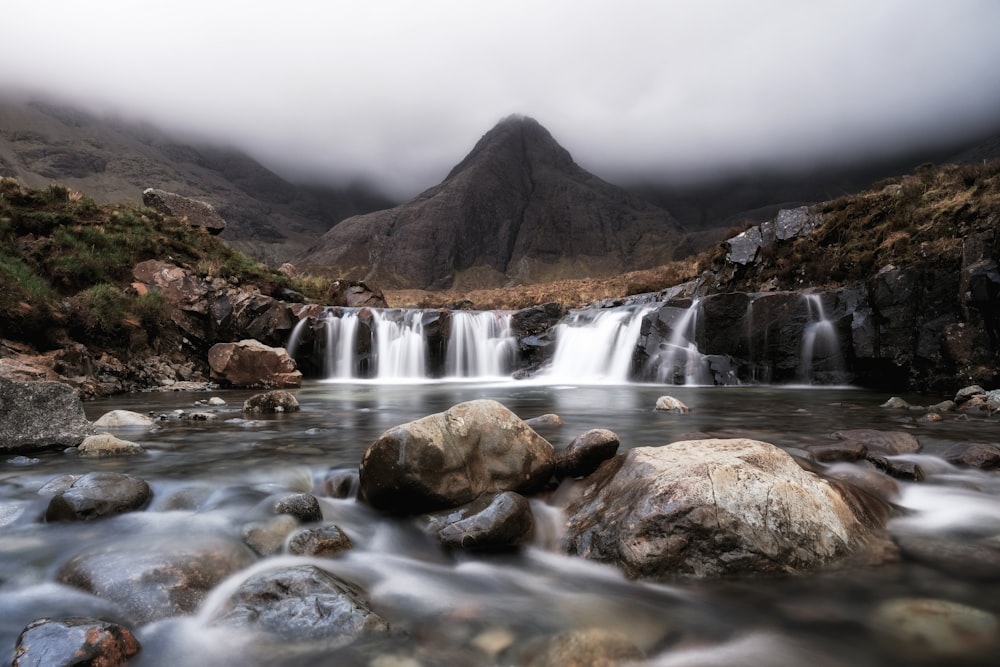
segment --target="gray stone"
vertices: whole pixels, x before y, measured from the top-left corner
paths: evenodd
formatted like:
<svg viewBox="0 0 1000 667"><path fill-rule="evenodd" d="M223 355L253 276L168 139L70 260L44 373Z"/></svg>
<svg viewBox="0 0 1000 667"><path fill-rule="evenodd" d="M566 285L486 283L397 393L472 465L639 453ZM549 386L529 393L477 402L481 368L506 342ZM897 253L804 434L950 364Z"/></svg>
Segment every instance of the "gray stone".
<svg viewBox="0 0 1000 667"><path fill-rule="evenodd" d="M727 249L727 261L735 264L746 265L752 263L756 258L759 250L763 244L763 237L759 226L754 226L730 239L725 242Z"/></svg>
<svg viewBox="0 0 1000 667"><path fill-rule="evenodd" d="M304 528L294 532L288 540L288 550L291 554L324 557L331 557L353 548L353 544L349 537L336 525L331 524L312 528Z"/></svg>
<svg viewBox="0 0 1000 667"><path fill-rule="evenodd" d="M46 522L59 521L88 520L137 510L146 505L151 497L151 490L144 480L127 474L104 472L92 472L74 480L71 485L51 498L45 516Z"/></svg>
<svg viewBox="0 0 1000 667"><path fill-rule="evenodd" d="M305 523L320 521L323 519L322 510L316 497L307 493L297 493L284 496L275 503L274 510L275 514L285 514L290 515L300 522Z"/></svg>
<svg viewBox="0 0 1000 667"><path fill-rule="evenodd" d="M154 421L151 417L136 412L125 410L113 410L104 414L93 423L93 427L102 428L146 427L153 425Z"/></svg>
<svg viewBox="0 0 1000 667"><path fill-rule="evenodd" d="M616 454L620 445L619 436L608 429L592 429L575 438L564 450L557 455L556 468L556 475L561 478L568 477L584 477L597 469L599 465Z"/></svg>
<svg viewBox="0 0 1000 667"><path fill-rule="evenodd" d="M783 450L767 443L746 439L679 441L666 446L635 448L625 453L618 466L602 467L582 497L567 509L567 552L619 565L629 576L664 579L680 576L706 577L745 573L792 573L808 570L849 557L870 558L878 555L876 547L886 542L860 521L851 505L834 485L802 468Z"/></svg>
<svg viewBox="0 0 1000 667"><path fill-rule="evenodd" d="M141 646L130 630L118 624L92 618L74 616L57 618L43 618L32 622L20 633L14 653L12 667L52 667L64 665L76 667L116 667L127 664L128 659L140 651Z"/></svg>
<svg viewBox="0 0 1000 667"><path fill-rule="evenodd" d="M254 414L273 413L288 413L300 410L300 405L294 395L287 391L278 389L252 396L244 401L243 412Z"/></svg>
<svg viewBox="0 0 1000 667"><path fill-rule="evenodd" d="M79 445L88 434L92 433L91 426L86 418L80 398L69 385L57 382L22 382L9 380L0 375L0 453L28 452L51 448L65 448Z"/></svg>
<svg viewBox="0 0 1000 667"><path fill-rule="evenodd" d="M551 445L502 404L484 399L458 404L446 411L398 426L383 433L365 452L360 467L360 496L375 508L399 514L417 514L456 507L471 502L483 494L511 490L527 494L539 490L549 481L555 466L555 454Z"/></svg>
<svg viewBox="0 0 1000 667"><path fill-rule="evenodd" d="M690 412L690 409L682 401L671 396L661 396L657 399L654 410L682 414L686 414Z"/></svg>
<svg viewBox="0 0 1000 667"><path fill-rule="evenodd" d="M531 539L534 529L534 520L529 501L521 495L511 492L503 492L491 497L485 496L472 503L453 512L436 515L431 518L431 526L444 546L465 549L503 549L525 544Z"/></svg>
<svg viewBox="0 0 1000 667"><path fill-rule="evenodd" d="M290 641L326 640L345 644L360 638L387 633L389 625L370 609L361 588L311 564L261 571L247 579L231 597L224 611L211 622L215 625L234 626L258 631Z"/></svg>
<svg viewBox="0 0 1000 667"><path fill-rule="evenodd" d="M148 207L155 209L164 214L184 219L192 225L202 227L212 234L219 234L227 227L226 223L211 204L189 198L173 193L148 187L142 192L143 204Z"/></svg>
<svg viewBox="0 0 1000 667"><path fill-rule="evenodd" d="M832 436L838 440L851 441L863 444L871 451L885 453L891 455L905 454L917 452L921 447L916 437L909 433L902 431L886 431L871 429L850 429L833 432Z"/></svg>

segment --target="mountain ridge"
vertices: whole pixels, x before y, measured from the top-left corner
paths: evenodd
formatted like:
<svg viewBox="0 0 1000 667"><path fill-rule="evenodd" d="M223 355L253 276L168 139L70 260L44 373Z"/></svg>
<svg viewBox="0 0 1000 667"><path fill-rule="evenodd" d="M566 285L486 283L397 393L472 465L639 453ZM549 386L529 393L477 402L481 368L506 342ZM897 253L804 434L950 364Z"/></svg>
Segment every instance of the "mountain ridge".
<svg viewBox="0 0 1000 667"><path fill-rule="evenodd" d="M480 287L612 274L661 264L671 259L683 236L683 230L666 210L654 206L625 190L604 181L575 164L570 154L535 120L525 116L507 116L485 134L443 180L400 206L347 219L335 226L296 261L307 270L331 272L342 278L372 281L385 288L421 288Z"/></svg>

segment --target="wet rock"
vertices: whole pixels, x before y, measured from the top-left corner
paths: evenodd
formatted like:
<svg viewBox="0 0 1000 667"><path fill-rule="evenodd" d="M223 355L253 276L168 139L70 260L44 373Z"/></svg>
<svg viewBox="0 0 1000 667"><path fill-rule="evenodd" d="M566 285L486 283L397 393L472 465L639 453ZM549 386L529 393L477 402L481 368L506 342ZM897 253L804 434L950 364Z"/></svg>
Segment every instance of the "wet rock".
<svg viewBox="0 0 1000 667"><path fill-rule="evenodd" d="M208 399L207 404L211 406L222 406L227 404L225 400L218 396L214 396Z"/></svg>
<svg viewBox="0 0 1000 667"><path fill-rule="evenodd" d="M525 423L535 430L541 430L561 427L564 423L562 419L556 414L545 414L525 420Z"/></svg>
<svg viewBox="0 0 1000 667"><path fill-rule="evenodd" d="M865 458L868 453L867 447L861 442L847 440L839 443L816 445L808 447L807 450L816 462L827 463L841 461L857 461Z"/></svg>
<svg viewBox="0 0 1000 667"><path fill-rule="evenodd" d="M959 390L954 397L954 401L959 407L970 399L976 396L983 396L987 393L984 388L978 385L970 385Z"/></svg>
<svg viewBox="0 0 1000 667"><path fill-rule="evenodd" d="M681 401L671 396L662 396L657 399L655 406L655 410L675 413L680 414L686 414L690 412L690 409Z"/></svg>
<svg viewBox="0 0 1000 667"><path fill-rule="evenodd" d="M951 412L955 411L957 407L954 401L947 400L928 406L928 410L939 413L944 412Z"/></svg>
<svg viewBox="0 0 1000 667"><path fill-rule="evenodd" d="M357 470L346 470L336 469L328 472L323 480L321 492L325 493L329 497L339 499L353 498L357 495L359 487L359 475Z"/></svg>
<svg viewBox="0 0 1000 667"><path fill-rule="evenodd" d="M88 434L92 433L91 425L86 418L80 398L69 385L58 382L18 382L0 376L0 453L16 453L60 447L73 447L79 445Z"/></svg>
<svg viewBox="0 0 1000 667"><path fill-rule="evenodd" d="M360 496L375 508L399 514L416 514L457 507L474 500L483 494L510 490L527 493L540 490L549 480L556 464L553 447L502 404L492 400L476 400L459 404L442 413L431 415L386 431L365 451L360 468Z"/></svg>
<svg viewBox="0 0 1000 667"><path fill-rule="evenodd" d="M336 525L331 524L312 528L305 528L297 531L288 539L288 550L291 554L324 557L331 557L353 548L353 544L349 537Z"/></svg>
<svg viewBox="0 0 1000 667"><path fill-rule="evenodd" d="M175 535L158 539L144 536L121 540L116 543L88 548L69 559L59 570L56 580L118 604L139 625L174 616L194 614L208 593L224 579L256 561L256 556L242 543L229 537L212 535Z"/></svg>
<svg viewBox="0 0 1000 667"><path fill-rule="evenodd" d="M19 636L11 667L52 667L64 665L76 667L115 667L126 664L128 659L140 651L140 645L130 630L120 625L97 619L76 616L70 617L38 619L27 626Z"/></svg>
<svg viewBox="0 0 1000 667"><path fill-rule="evenodd" d="M644 660L646 656L624 634L603 628L586 628L568 631L543 642L540 646L531 647L528 651L532 655L526 663L527 667L614 667Z"/></svg>
<svg viewBox="0 0 1000 667"><path fill-rule="evenodd" d="M761 247L765 245L761 230L759 226L754 226L739 234L725 241L724 244L727 248L727 261L735 264L746 265L754 262Z"/></svg>
<svg viewBox="0 0 1000 667"><path fill-rule="evenodd" d="M893 396L879 407L885 408L894 409L910 409L910 404L906 401L899 397Z"/></svg>
<svg viewBox="0 0 1000 667"><path fill-rule="evenodd" d="M59 521L88 520L133 511L141 508L147 504L152 494L149 486L144 480L127 474L104 472L92 472L78 478L67 488L51 498L45 516L47 522Z"/></svg>
<svg viewBox="0 0 1000 667"><path fill-rule="evenodd" d="M191 225L204 228L211 234L216 235L225 230L227 223L217 212L211 204L185 197L181 195L153 188L147 188L142 193L143 204L165 214L186 220Z"/></svg>
<svg viewBox="0 0 1000 667"><path fill-rule="evenodd" d="M125 456L134 455L145 452L144 448L137 443L120 439L108 433L101 433L89 436L79 445L78 451L81 456L94 457L117 456Z"/></svg>
<svg viewBox="0 0 1000 667"><path fill-rule="evenodd" d="M297 411L301 408L294 395L285 390L274 390L267 392L253 395L243 403L243 412L252 414L271 413L288 413Z"/></svg>
<svg viewBox="0 0 1000 667"><path fill-rule="evenodd" d="M290 515L300 522L305 523L309 523L323 520L322 510L316 497L310 494L304 493L298 493L285 496L277 501L274 507L275 514L285 514Z"/></svg>
<svg viewBox="0 0 1000 667"><path fill-rule="evenodd" d="M518 546L529 542L534 532L534 520L529 501L518 493L504 492L493 496L485 496L472 503L452 512L439 514L430 518L430 527L444 545L452 548L475 549L500 549Z"/></svg>
<svg viewBox="0 0 1000 667"><path fill-rule="evenodd" d="M870 429L854 429L833 432L832 436L838 440L851 441L864 444L871 451L893 455L918 452L920 445L916 437L909 433L901 431L886 431Z"/></svg>
<svg viewBox="0 0 1000 667"><path fill-rule="evenodd" d="M127 410L113 410L104 414L93 423L93 427L102 428L146 427L152 426L155 422L151 417Z"/></svg>
<svg viewBox="0 0 1000 667"><path fill-rule="evenodd" d="M767 443L747 439L680 441L666 446L635 448L623 454L618 465L601 467L581 500L567 508L567 552L621 566L629 576L662 579L678 576L706 577L742 573L789 573L812 569L849 556L864 558L876 553L884 540L859 520L852 507L832 484L802 469L785 451Z"/></svg>
<svg viewBox="0 0 1000 667"><path fill-rule="evenodd" d="M893 536L903 555L908 558L927 564L957 577L989 581L1000 581L1000 544L993 544L986 540L970 541L962 541L949 537L901 534Z"/></svg>
<svg viewBox="0 0 1000 667"><path fill-rule="evenodd" d="M909 481L923 481L926 477L925 471L919 464L912 461L893 458L875 454L869 454L866 460L872 464L876 469L894 478Z"/></svg>
<svg viewBox="0 0 1000 667"><path fill-rule="evenodd" d="M923 662L980 656L1000 643L1000 623L995 615L983 610L946 600L925 598L898 598L883 602L870 614L869 623L871 631L889 652Z"/></svg>
<svg viewBox="0 0 1000 667"><path fill-rule="evenodd" d="M282 550L286 538L298 527L298 523L294 517L286 514L282 514L267 521L254 523L244 527L242 533L243 541L258 554L262 556L274 555Z"/></svg>
<svg viewBox="0 0 1000 667"><path fill-rule="evenodd" d="M556 466L556 476L560 478L571 477L585 477L594 471L606 460L613 457L617 452L620 445L620 438L610 430L602 429L592 429L575 438L565 449L557 455Z"/></svg>
<svg viewBox="0 0 1000 667"><path fill-rule="evenodd" d="M213 620L213 624L242 627L259 631L288 640L332 640L345 644L364 637L386 633L389 629L388 624L370 609L361 589L351 583L312 565L303 565L260 572L250 577L241 585L229 600L224 611Z"/></svg>
<svg viewBox="0 0 1000 667"><path fill-rule="evenodd" d="M982 443L964 443L953 445L943 454L943 458L953 464L988 470L1000 469L1000 447Z"/></svg>
<svg viewBox="0 0 1000 667"><path fill-rule="evenodd" d="M854 465L845 464L833 466L826 471L827 477L850 485L886 502L896 502L899 498L900 486L893 478L886 474L870 468Z"/></svg>
<svg viewBox="0 0 1000 667"><path fill-rule="evenodd" d="M299 387L302 382L302 374L296 369L295 362L283 348L271 347L252 339L246 339L236 343L217 343L210 348L208 356L212 379L227 386L253 388L276 388Z"/></svg>

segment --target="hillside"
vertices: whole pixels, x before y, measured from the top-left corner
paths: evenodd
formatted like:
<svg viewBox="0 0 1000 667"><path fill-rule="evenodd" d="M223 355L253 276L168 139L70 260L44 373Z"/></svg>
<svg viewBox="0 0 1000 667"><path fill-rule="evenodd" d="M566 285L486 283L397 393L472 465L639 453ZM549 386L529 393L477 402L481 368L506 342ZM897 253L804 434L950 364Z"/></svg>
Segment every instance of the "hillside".
<svg viewBox="0 0 1000 667"><path fill-rule="evenodd" d="M683 238L683 230L668 212L584 171L538 122L529 118L511 116L489 131L439 185L432 187L400 207L347 219L329 231L295 262L306 269L346 278L374 282L383 288L462 289L545 282L569 278L608 276L661 264L673 258Z"/></svg>
<svg viewBox="0 0 1000 667"><path fill-rule="evenodd" d="M228 224L221 238L234 247L274 266L302 250L341 219L392 205L387 199L364 187L305 187L290 183L239 151L216 146L194 145L145 125L100 117L70 108L38 102L26 103L0 102L0 176L12 177L28 187L41 189L54 182L87 193L98 204L140 204L142 190L152 187L211 203Z"/></svg>

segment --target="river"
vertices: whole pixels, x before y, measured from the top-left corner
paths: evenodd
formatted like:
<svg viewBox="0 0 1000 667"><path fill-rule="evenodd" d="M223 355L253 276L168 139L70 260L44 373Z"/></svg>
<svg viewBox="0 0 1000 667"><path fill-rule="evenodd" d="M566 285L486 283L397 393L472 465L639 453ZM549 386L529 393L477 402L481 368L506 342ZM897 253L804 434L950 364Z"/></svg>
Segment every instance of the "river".
<svg viewBox="0 0 1000 667"><path fill-rule="evenodd" d="M939 457L954 442L1000 443L1000 418L949 413L939 423L922 419L924 411L880 408L888 396L852 388L546 384L530 382L332 382L311 380L295 392L301 412L248 418L240 408L252 391L154 392L115 397L84 404L91 421L113 408L161 415L154 429L116 430L118 436L142 444L147 453L127 458L87 459L57 451L0 461L0 643L9 656L24 625L43 615L102 615L129 623L112 604L54 583L59 567L80 550L125 534L149 537L151 546L200 528L238 534L248 521L259 518L262 500L283 492L321 489L331 471L356 470L365 448L386 429L474 398L495 398L523 418L558 413L565 425L543 433L558 449L589 428L607 428L618 434L624 448L663 445L697 432L756 438L799 453L802 447L828 441L830 432L847 428L906 430L921 440L922 452L910 456L928 473L925 482L901 482L900 514L889 526L894 533L948 538L948 544L1000 550L1000 475L948 465ZM320 497L324 518L340 526L356 547L331 560L273 555L250 569L308 560L363 586L375 610L393 626L391 637L372 645L335 648L246 637L207 622L243 573L222 584L192 616L161 620L134 629L143 649L129 665L341 665L404 666L521 664L540 641L567 630L598 627L621 632L656 665L805 665L994 664L996 644L985 653L969 645L956 656L933 658L879 619L879 608L894 598L932 598L956 602L1000 616L1000 572L963 571L961 555L930 564L905 558L899 563L793 577L662 583L630 581L612 567L559 554L560 511L542 500L532 501L540 527L533 545L512 554L447 553L408 522L383 518L352 499ZM45 504L36 491L57 475L98 470L125 472L144 478L153 489L153 501L145 511L78 524L46 524L37 519ZM178 491L195 489L207 499L195 509L179 510L166 504ZM672 394L692 408L687 416L653 411L657 396ZM947 397L903 396L913 404L933 404ZM225 406L195 405L211 396L222 397ZM206 413L207 419L185 419L177 411Z"/></svg>

